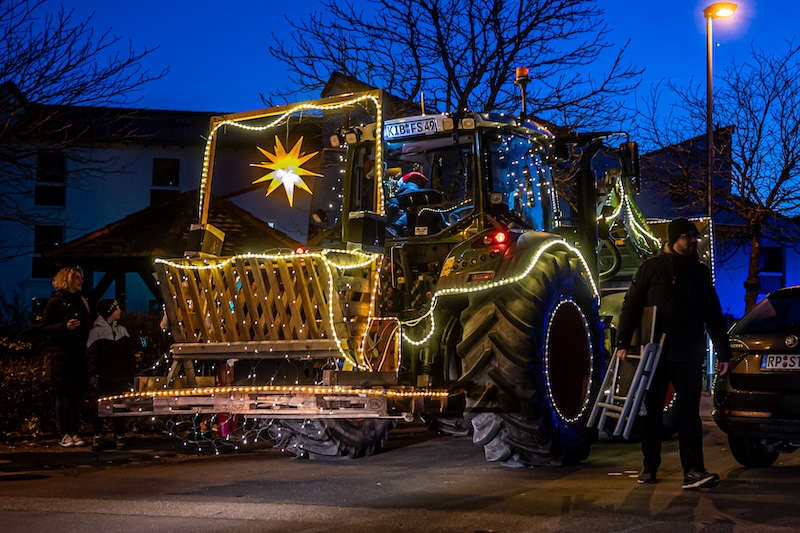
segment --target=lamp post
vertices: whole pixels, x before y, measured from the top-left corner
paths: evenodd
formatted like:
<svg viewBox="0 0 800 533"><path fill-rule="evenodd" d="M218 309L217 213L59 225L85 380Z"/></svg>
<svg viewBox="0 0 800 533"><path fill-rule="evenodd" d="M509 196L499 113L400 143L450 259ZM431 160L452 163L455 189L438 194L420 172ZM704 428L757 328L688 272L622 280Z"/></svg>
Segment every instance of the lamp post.
<svg viewBox="0 0 800 533"><path fill-rule="evenodd" d="M712 116L713 108L713 99L712 64L713 60L712 37L712 20L715 18L726 18L732 16L735 12L737 8L737 4L730 2L716 2L705 8L703 12L706 22L707 46L707 111L706 115L707 129L707 159L706 192L707 216L711 219L713 212L712 204L713 182L713 170L712 168L714 151L713 136L713 120Z"/></svg>

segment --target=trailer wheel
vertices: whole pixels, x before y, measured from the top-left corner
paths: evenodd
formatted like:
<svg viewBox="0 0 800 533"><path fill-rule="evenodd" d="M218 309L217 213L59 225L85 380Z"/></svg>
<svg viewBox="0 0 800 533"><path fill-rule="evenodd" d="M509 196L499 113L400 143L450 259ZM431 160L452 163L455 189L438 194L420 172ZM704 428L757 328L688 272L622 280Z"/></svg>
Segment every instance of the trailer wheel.
<svg viewBox="0 0 800 533"><path fill-rule="evenodd" d="M586 458L597 435L596 430L585 428L590 406L599 389L604 363L602 328L595 299L587 281L582 277L575 257L570 257L566 251L546 251L528 277L514 284L471 295L469 305L461 313L463 336L457 348L463 368L460 384L466 391L465 417L473 425L473 442L483 448L486 460L502 462L511 466L560 463L573 464Z"/></svg>
<svg viewBox="0 0 800 533"><path fill-rule="evenodd" d="M394 420L378 419L276 419L270 424L269 433L274 442L274 446L297 457L315 460L327 460L343 458L356 458L372 455L382 448L388 436L388 432L394 425Z"/></svg>

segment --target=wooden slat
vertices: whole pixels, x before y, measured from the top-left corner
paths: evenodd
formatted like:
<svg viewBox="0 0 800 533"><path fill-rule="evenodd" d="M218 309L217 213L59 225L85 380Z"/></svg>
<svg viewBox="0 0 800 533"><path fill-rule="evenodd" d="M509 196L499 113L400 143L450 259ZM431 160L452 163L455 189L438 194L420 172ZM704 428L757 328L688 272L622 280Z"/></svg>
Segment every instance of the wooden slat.
<svg viewBox="0 0 800 533"><path fill-rule="evenodd" d="M209 312L209 303L208 298L203 297L200 292L196 279L197 273L193 270L187 269L186 275L188 279L188 286L189 294L195 303L199 317L200 336L205 340L214 340L213 332L209 330L210 321Z"/></svg>
<svg viewBox="0 0 800 533"><path fill-rule="evenodd" d="M286 260L280 259L275 262L278 266L281 278L284 288L284 297L288 299L288 306L290 310L291 336L288 338L307 338L307 331L302 326L302 321L298 311L297 300L297 295L295 291L295 285L296 281L295 276L290 274Z"/></svg>
<svg viewBox="0 0 800 533"><path fill-rule="evenodd" d="M272 313L272 302L269 296L269 291L264 281L264 270L269 267L270 262L262 266L260 259L253 259L251 263L251 268L253 268L253 274L257 292L257 297L262 308L261 320L263 320L262 330L265 338L276 340L279 339L277 330L269 325L274 322L274 317Z"/></svg>
<svg viewBox="0 0 800 533"><path fill-rule="evenodd" d="M172 283L176 298L174 298L179 322L177 325L183 329L185 339L194 340L194 329L192 312L189 308L187 301L187 295L183 289L182 282L182 273L177 269L170 267L168 271L168 276L171 276L174 281Z"/></svg>
<svg viewBox="0 0 800 533"><path fill-rule="evenodd" d="M216 331L212 336L210 331L208 340L224 340L225 336L215 301L215 290L212 284L212 278L209 270L198 270L198 275L201 282L199 288L202 289L201 298L205 299L207 306L207 312L210 316L212 324Z"/></svg>
<svg viewBox="0 0 800 533"><path fill-rule="evenodd" d="M280 294L280 281L276 276L274 271L275 265L275 261L270 260L266 260L264 269L270 288L270 293L269 297L274 306L277 310L277 315L275 318L276 325L275 330L279 329L283 335L284 339L291 339L290 331L289 318L286 313L283 297L279 298Z"/></svg>
<svg viewBox="0 0 800 533"><path fill-rule="evenodd" d="M293 261L298 283L299 295L298 295L301 300L301 307L305 314L306 318L303 324L306 334L305 338L315 338L319 337L319 332L315 317L314 303L311 294L308 289L313 282L315 275L313 265L310 260L298 258Z"/></svg>
<svg viewBox="0 0 800 533"><path fill-rule="evenodd" d="M175 302L173 298L174 290L172 289L163 265L162 268L157 268L156 272L162 292L162 294L165 304L165 311L168 318L171 331L176 342L182 342L187 340L184 336L183 331L178 325L178 318L176 312Z"/></svg>
<svg viewBox="0 0 800 533"><path fill-rule="evenodd" d="M259 340L264 340L263 330L261 329L260 318L258 311L258 304L252 289L250 280L248 274L248 268L244 263L242 259L237 259L235 263L235 267L242 282L242 289L239 295L243 294L247 307L247 314L254 337Z"/></svg>
<svg viewBox="0 0 800 533"><path fill-rule="evenodd" d="M230 262L227 262L223 267L224 279L226 286L227 292L230 296L230 301L234 302L234 307L231 313L235 321L235 327L239 335L239 339L245 340L251 338L250 331L250 324L244 313L244 306L245 300L241 293L241 289L237 287L236 279L237 277ZM243 288L246 280L240 280Z"/></svg>
<svg viewBox="0 0 800 533"><path fill-rule="evenodd" d="M328 338L333 338L330 329L332 325L329 323L328 314L329 305L333 304L328 301L327 292L327 283L321 273L324 266L314 258L311 263L311 268L314 274L310 283L311 293L318 308L313 310L319 312L322 320L319 330L319 337L324 333Z"/></svg>
<svg viewBox="0 0 800 533"><path fill-rule="evenodd" d="M223 316L225 325L226 339L241 340L238 329L235 323L236 318L231 311L229 302L230 298L221 272L217 268L213 268L206 271L211 273L211 277L216 287L215 292L212 298L219 297L221 301L220 312Z"/></svg>

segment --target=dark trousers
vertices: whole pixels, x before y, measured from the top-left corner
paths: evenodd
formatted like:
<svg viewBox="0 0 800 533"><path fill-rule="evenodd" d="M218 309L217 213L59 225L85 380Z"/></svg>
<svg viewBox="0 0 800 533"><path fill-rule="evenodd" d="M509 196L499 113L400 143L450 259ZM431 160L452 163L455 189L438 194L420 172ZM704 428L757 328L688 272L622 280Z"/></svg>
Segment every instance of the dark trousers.
<svg viewBox="0 0 800 533"><path fill-rule="evenodd" d="M82 393L71 392L69 393L60 393L56 395L56 416L58 429L61 434L73 435L78 433L80 422L80 412L82 405Z"/></svg>
<svg viewBox="0 0 800 533"><path fill-rule="evenodd" d="M664 401L669 383L672 383L678 398L679 438L680 458L684 473L690 470L705 471L702 446L702 423L699 412L699 408L702 385L702 357L696 357L691 362L676 362L668 360L662 355L645 400L647 414L641 422L642 447L645 470L656 472L661 462L661 457Z"/></svg>

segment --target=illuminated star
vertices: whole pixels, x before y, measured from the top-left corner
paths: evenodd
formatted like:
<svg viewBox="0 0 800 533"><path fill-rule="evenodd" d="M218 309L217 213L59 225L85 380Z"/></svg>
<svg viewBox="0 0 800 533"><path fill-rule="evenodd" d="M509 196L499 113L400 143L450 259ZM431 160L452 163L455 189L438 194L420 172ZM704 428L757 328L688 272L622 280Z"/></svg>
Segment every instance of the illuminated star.
<svg viewBox="0 0 800 533"><path fill-rule="evenodd" d="M256 148L270 161L249 164L253 166L268 169L270 172L252 182L253 184L270 181L266 193L267 197L282 184L287 194L289 205L293 206L293 196L295 185L312 195L312 192L304 181L301 176L313 176L320 177L323 175L302 168L302 165L319 153L318 151L300 156L303 137L298 140L288 153L277 136L275 136L275 143L274 154L259 147Z"/></svg>

